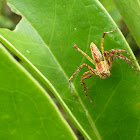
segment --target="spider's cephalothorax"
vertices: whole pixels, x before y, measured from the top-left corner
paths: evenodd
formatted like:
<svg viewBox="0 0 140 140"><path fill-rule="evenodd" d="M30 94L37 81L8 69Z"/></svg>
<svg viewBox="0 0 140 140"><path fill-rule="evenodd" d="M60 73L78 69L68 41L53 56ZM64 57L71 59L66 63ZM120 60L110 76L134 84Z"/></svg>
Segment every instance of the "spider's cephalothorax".
<svg viewBox="0 0 140 140"><path fill-rule="evenodd" d="M114 32L117 28L115 30L106 32L103 33L103 36L101 44L101 52L99 50L95 44L93 43L92 42L90 46L92 55L92 59L85 53L76 46L76 43L74 46L77 50L83 54L91 63L95 65L95 69L94 69L88 65L84 63L85 64L80 65L78 69L75 72L69 79L70 87L73 95L73 93L71 85L71 81L72 79L80 69L84 66L88 68L90 70L86 72L82 75L81 85L84 87L84 91L86 96L90 101L93 104L92 100L89 98L86 92L86 88L84 80L92 76L96 75L103 79L110 76L110 71L112 66L113 58L114 57L116 57L124 60L135 70L136 70L140 71L137 67L132 61L132 60L136 60L131 57L131 56L126 50L116 49L112 49L109 51L104 51L103 43L104 41L105 34L109 33ZM127 54L130 58L130 59L120 53L123 52ZM101 53L102 52L102 55Z"/></svg>
<svg viewBox="0 0 140 140"><path fill-rule="evenodd" d="M105 61L103 61L102 55L98 48L97 47L94 43L91 43L90 48L91 46L91 51L93 59L95 63L96 73L96 75L100 75L98 76L104 79L109 76L110 76L110 68L107 62Z"/></svg>

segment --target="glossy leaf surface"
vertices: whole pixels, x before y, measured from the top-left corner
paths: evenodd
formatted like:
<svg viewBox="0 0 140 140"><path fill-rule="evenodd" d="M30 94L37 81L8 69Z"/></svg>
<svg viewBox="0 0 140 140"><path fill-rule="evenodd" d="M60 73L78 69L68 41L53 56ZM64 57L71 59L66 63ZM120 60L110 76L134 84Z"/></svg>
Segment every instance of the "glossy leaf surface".
<svg viewBox="0 0 140 140"><path fill-rule="evenodd" d="M59 140L72 139L70 140L76 139L76 138L71 130L64 120L56 107L50 98L40 85L39 86L38 82L33 79L31 75L14 60L10 55L5 48L0 45L0 54L1 58L0 65L1 66L0 71L0 127L0 139L13 140L24 140L24 139L28 140L32 139L37 140L42 139L40 140L53 139L61 139Z"/></svg>
<svg viewBox="0 0 140 140"><path fill-rule="evenodd" d="M37 1L29 0L8 0L9 3L14 10L15 11L22 15L22 20L14 31L4 30L0 29L1 39L4 45L13 52L30 67L54 94L67 113L71 118L77 127L87 139L100 139L107 140L111 139L115 140L122 139L132 139L137 136L139 129L138 125L139 120L140 108L139 104L140 102L140 95L139 97L140 89L139 84L140 80L140 76L136 74L129 65L122 60L115 59L111 72L112 76L106 79L101 79L96 76L86 80L86 85L90 88L91 92L88 92L89 97L94 101L96 108L93 107L93 106L85 96L83 89L80 84L80 79L83 72L88 71L84 67L73 80L73 85L76 103L74 101L69 87L69 83L68 81L71 75L76 71L77 67L83 63L86 63L93 67L94 67L90 62L72 47L75 42L80 49L81 49L91 56L90 47L90 43L94 42L99 48L103 32L115 29L116 26L108 14L99 2L95 0L76 0L78 1L70 0L53 1L35 0ZM115 32L106 36L104 46L106 51L115 48L125 49L133 55L128 45L121 34L118 30Z"/></svg>

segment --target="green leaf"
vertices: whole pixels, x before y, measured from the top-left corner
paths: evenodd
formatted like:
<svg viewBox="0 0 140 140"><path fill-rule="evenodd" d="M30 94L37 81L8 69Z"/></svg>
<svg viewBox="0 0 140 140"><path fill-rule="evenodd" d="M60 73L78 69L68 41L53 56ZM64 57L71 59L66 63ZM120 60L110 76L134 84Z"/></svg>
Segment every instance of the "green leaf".
<svg viewBox="0 0 140 140"><path fill-rule="evenodd" d="M121 19L122 21L122 18L119 12L116 8L115 5L112 0L106 0L108 1L104 0L99 0L101 3L105 8L113 19L118 26L121 27L119 26L120 24Z"/></svg>
<svg viewBox="0 0 140 140"><path fill-rule="evenodd" d="M140 48L140 13L139 15L140 11L140 1L138 0L119 0L121 1L117 0L114 0L114 2L116 5L116 6L123 18L130 30L138 45Z"/></svg>
<svg viewBox="0 0 140 140"><path fill-rule="evenodd" d="M75 103L70 90L68 81L71 75L76 71L77 67L83 63L86 63L93 67L94 67L85 57L72 47L75 42L78 47L91 56L90 47L90 43L94 42L99 48L103 32L115 29L116 25L100 3L96 0L76 0L78 1L70 0L62 0L58 1L46 0L48 1L40 0L32 1L34 0L8 0L9 3L13 10L22 15L22 20L14 31L10 31L5 29L0 29L0 41L30 67L44 83L54 94L66 112L71 118L77 127L87 139L102 140L128 139L138 138L139 126L140 104L140 88L139 84L140 80L140 76L136 74L129 65L122 60L114 61L113 67L111 71L112 75L106 79L101 79L96 76L86 80L86 84L92 91L87 93L94 102L97 108L94 108L93 106L85 96L83 89L80 84L80 79L83 72L88 71L84 67L73 81L73 85L75 97ZM106 36L104 46L106 51L115 48L125 49L133 56L134 56L127 43L119 30Z"/></svg>
<svg viewBox="0 0 140 140"><path fill-rule="evenodd" d="M0 139L13 140L30 140L32 139L37 140L42 139L40 140L53 139L61 139L59 140L72 139L70 140L76 139L74 135L69 127L61 116L61 115L56 107L48 95L38 83L38 82L33 79L31 75L14 60L10 55L5 48L0 45L0 54L1 58L0 65L1 66L0 71L0 127Z"/></svg>

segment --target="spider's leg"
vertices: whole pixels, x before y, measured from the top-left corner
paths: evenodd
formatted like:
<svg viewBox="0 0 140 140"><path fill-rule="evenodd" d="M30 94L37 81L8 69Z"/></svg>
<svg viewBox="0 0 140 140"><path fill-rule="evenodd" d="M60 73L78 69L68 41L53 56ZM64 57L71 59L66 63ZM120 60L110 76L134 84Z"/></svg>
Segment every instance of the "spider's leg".
<svg viewBox="0 0 140 140"><path fill-rule="evenodd" d="M117 28L117 26L114 30L106 32L103 33L103 35L101 43L101 51L103 55L104 59L105 59L104 53L104 49L103 45L105 36L106 34L111 33L116 31Z"/></svg>
<svg viewBox="0 0 140 140"><path fill-rule="evenodd" d="M87 58L91 63L95 65L95 61L92 59L84 52L80 49L78 48L76 44L74 44L74 48L75 48Z"/></svg>
<svg viewBox="0 0 140 140"><path fill-rule="evenodd" d="M109 52L105 51L104 52L104 56L106 61L108 65L109 70L111 70L113 59L113 57L109 55ZM108 56L107 57L107 55L108 55Z"/></svg>
<svg viewBox="0 0 140 140"><path fill-rule="evenodd" d="M69 84L71 91L74 101L75 100L72 88L71 81L69 78Z"/></svg>
<svg viewBox="0 0 140 140"><path fill-rule="evenodd" d="M127 54L132 60L136 60L134 59L133 59L129 53L125 50L115 49L117 50L114 49L110 50L110 53L114 54L115 53L119 56L121 57L117 57L124 60L135 70L140 71L136 65L129 59L120 53L118 52L123 52L127 53ZM113 55L116 57L118 56Z"/></svg>
<svg viewBox="0 0 140 140"><path fill-rule="evenodd" d="M89 74L91 74L91 71L89 71L85 72L82 76L83 77Z"/></svg>
<svg viewBox="0 0 140 140"><path fill-rule="evenodd" d="M132 60L137 61L137 60L132 57L126 50L118 49L111 49L109 52L115 53L114 52L118 54L119 55L121 54L118 52L123 52L127 54Z"/></svg>
<svg viewBox="0 0 140 140"><path fill-rule="evenodd" d="M138 68L131 60L119 53L118 55L112 54L114 53L109 53L110 56L119 58L124 60L130 65L133 70L135 70L140 71L140 69L138 69Z"/></svg>
<svg viewBox="0 0 140 140"><path fill-rule="evenodd" d="M88 74L92 74L92 72L90 71L85 72L82 76L82 78L88 75ZM87 87L86 85L86 89L91 90ZM82 87L83 85L81 80L81 82Z"/></svg>
<svg viewBox="0 0 140 140"><path fill-rule="evenodd" d="M94 105L93 101L91 100L87 94L86 90L86 86L84 80L94 75L93 73L91 74L90 74L84 77L82 77L81 84L84 88L84 91L85 95L92 104Z"/></svg>
<svg viewBox="0 0 140 140"><path fill-rule="evenodd" d="M84 63L83 64L79 66L79 67L73 74L70 78L69 81L70 88L73 96L74 98L73 89L72 91L71 81L76 74L80 71L83 66L87 67L91 72L96 73L96 72L93 68L88 65Z"/></svg>

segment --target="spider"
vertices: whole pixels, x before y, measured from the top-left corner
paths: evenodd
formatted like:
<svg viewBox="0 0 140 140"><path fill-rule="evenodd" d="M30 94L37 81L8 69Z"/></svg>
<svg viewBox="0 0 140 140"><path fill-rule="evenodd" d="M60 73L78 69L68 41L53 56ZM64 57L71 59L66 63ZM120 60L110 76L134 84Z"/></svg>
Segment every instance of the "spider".
<svg viewBox="0 0 140 140"><path fill-rule="evenodd" d="M84 80L95 75L99 76L100 78L104 79L110 76L110 71L112 67L113 58L116 57L120 59L122 59L126 61L134 70L136 70L140 71L137 67L131 60L136 60L131 57L131 56L126 50L118 49L112 49L109 51L104 51L103 42L104 44L104 39L106 34L111 33L117 30L117 26L114 30L106 32L103 33L103 35L101 43L101 52L99 50L96 45L92 42L90 45L92 57L94 59L92 59L84 52L80 49L78 48L76 44L74 44L74 48L75 48L87 58L91 63L95 65L95 69L94 69L88 65L84 63L81 65L79 67L73 74L70 78L69 80L70 88L73 96L74 98L73 89L72 91L71 81L76 74L80 71L83 66L87 67L90 70L86 72L82 75L81 85L83 86L85 95L92 104L94 105L93 101L91 100L87 94L86 89L88 89L85 84ZM123 55L122 52L129 56L130 58L130 59ZM102 52L102 54L100 53Z"/></svg>

